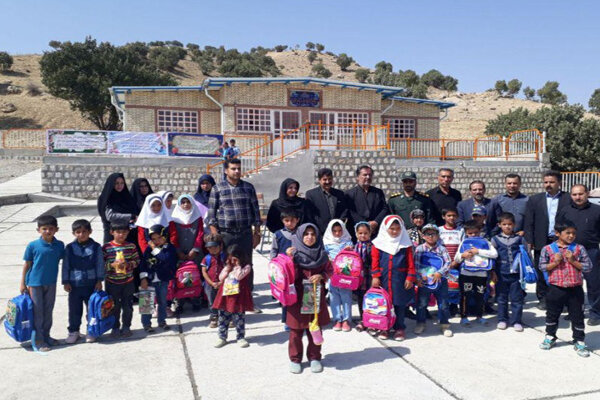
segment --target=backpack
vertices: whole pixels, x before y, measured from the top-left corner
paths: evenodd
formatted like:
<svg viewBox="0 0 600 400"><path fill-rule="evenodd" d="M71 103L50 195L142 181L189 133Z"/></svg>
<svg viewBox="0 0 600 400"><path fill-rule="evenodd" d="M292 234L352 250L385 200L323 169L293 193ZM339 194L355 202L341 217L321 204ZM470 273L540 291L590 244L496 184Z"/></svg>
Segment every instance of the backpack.
<svg viewBox="0 0 600 400"><path fill-rule="evenodd" d="M10 299L7 304L4 325L6 331L12 338L18 342L22 342L30 340L35 341L35 335L33 323L33 302L28 294L23 294Z"/></svg>
<svg viewBox="0 0 600 400"><path fill-rule="evenodd" d="M333 261L333 275L331 279L331 286L345 289L356 290L362 282L362 276L363 264L361 256L356 251L343 249L336 256Z"/></svg>
<svg viewBox="0 0 600 400"><path fill-rule="evenodd" d="M186 261L177 269L175 278L169 283L167 295L167 300L170 301L174 299L194 298L202 295L202 284L201 275L198 267L194 261Z"/></svg>
<svg viewBox="0 0 600 400"><path fill-rule="evenodd" d="M110 296L104 291L95 291L91 296L88 302L88 316L87 314L88 325L87 330L89 335L93 337L99 337L113 327L115 323L115 317L112 313L114 302L111 296Z"/></svg>
<svg viewBox="0 0 600 400"><path fill-rule="evenodd" d="M468 260L463 260L462 264L462 268L468 271L475 272L484 271L488 271L492 269L494 265L494 260L476 255L472 259ZM469 237L464 239L460 246L458 251L462 253L470 249L475 248L483 250L489 250L489 243L486 239L478 237Z"/></svg>
<svg viewBox="0 0 600 400"><path fill-rule="evenodd" d="M519 252L517 256L513 262L513 265L517 264L520 277L521 286L524 290L526 288L526 284L532 284L537 282L537 276L536 272L533 267L533 263L524 245L519 245Z"/></svg>
<svg viewBox="0 0 600 400"><path fill-rule="evenodd" d="M438 272L442 268L444 264L443 258L437 254L429 251L426 251L420 254L420 266L425 265L428 267L424 268L419 269L422 281L424 286L432 290L435 290L439 287L440 281L433 283L432 281L434 273Z"/></svg>
<svg viewBox="0 0 600 400"><path fill-rule="evenodd" d="M363 301L363 315L362 319L364 327L382 330L388 330L392 328L396 320L391 298L387 292L382 288L370 288L365 294Z"/></svg>
<svg viewBox="0 0 600 400"><path fill-rule="evenodd" d="M284 306L294 305L297 301L297 292L294 284L295 280L295 270L293 262L291 258L284 254L279 254L268 263L268 278L270 285L272 295Z"/></svg>
<svg viewBox="0 0 600 400"><path fill-rule="evenodd" d="M550 244L551 251L552 249L552 254L556 254L561 252L556 242L554 242ZM567 248L567 250L571 251L574 255L577 247L576 243L571 243ZM549 284L549 275L547 270L543 270L543 274L546 284Z"/></svg>

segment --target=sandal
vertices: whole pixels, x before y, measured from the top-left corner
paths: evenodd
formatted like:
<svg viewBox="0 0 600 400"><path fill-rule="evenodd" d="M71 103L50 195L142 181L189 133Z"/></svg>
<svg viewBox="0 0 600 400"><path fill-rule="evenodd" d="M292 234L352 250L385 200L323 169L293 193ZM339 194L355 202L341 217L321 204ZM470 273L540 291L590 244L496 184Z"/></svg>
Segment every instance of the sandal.
<svg viewBox="0 0 600 400"><path fill-rule="evenodd" d="M363 332L365 329L364 324L363 326L362 322L358 322L355 327L355 329L359 332Z"/></svg>

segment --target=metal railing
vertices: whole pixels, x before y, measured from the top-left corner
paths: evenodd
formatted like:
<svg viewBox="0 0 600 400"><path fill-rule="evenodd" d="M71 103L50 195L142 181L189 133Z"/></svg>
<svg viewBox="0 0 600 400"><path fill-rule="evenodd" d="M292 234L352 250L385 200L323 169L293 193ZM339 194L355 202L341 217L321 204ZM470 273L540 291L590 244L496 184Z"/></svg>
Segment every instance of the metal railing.
<svg viewBox="0 0 600 400"><path fill-rule="evenodd" d="M594 172L561 172L562 178L562 190L566 191L570 191L571 187L576 184L583 184L587 186L590 190L600 187L600 172L592 171Z"/></svg>

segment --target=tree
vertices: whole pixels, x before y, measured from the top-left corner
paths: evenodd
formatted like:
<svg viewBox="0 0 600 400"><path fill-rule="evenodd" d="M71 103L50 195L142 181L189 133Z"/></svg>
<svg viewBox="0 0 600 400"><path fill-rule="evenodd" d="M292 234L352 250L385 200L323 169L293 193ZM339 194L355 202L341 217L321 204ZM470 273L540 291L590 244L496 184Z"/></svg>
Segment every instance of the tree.
<svg viewBox="0 0 600 400"><path fill-rule="evenodd" d="M375 65L376 73L377 71L386 72L390 72L390 74L393 70L393 68L392 64L384 61L380 61Z"/></svg>
<svg viewBox="0 0 600 400"><path fill-rule="evenodd" d="M427 94L428 86L422 82L419 83L409 88L407 93L406 94L407 96L416 98L427 99Z"/></svg>
<svg viewBox="0 0 600 400"><path fill-rule="evenodd" d="M559 83L555 81L547 81L543 87L537 90L537 94L540 98L540 102L547 104L556 105L566 103L567 99L567 96L558 90Z"/></svg>
<svg viewBox="0 0 600 400"><path fill-rule="evenodd" d="M445 79L445 77L440 71L433 69L422 75L421 80L424 83L429 86L432 86L436 88L440 88L444 85Z"/></svg>
<svg viewBox="0 0 600 400"><path fill-rule="evenodd" d="M159 69L166 71L173 71L177 65L179 61L185 57L186 52L183 48L179 47L152 47L148 54L148 59L152 61Z"/></svg>
<svg viewBox="0 0 600 400"><path fill-rule="evenodd" d="M61 43L60 41L52 40L48 43L48 46L55 49L59 47L60 47Z"/></svg>
<svg viewBox="0 0 600 400"><path fill-rule="evenodd" d="M317 57L317 53L314 51L310 51L307 56L308 59L311 65L315 61Z"/></svg>
<svg viewBox="0 0 600 400"><path fill-rule="evenodd" d="M365 83L370 73L369 69L363 68L357 68L355 72L355 77L359 82L364 83Z"/></svg>
<svg viewBox="0 0 600 400"><path fill-rule="evenodd" d="M522 84L522 82L515 78L515 79L510 80L507 84L507 95L511 97L513 97L517 94L518 94L521 88Z"/></svg>
<svg viewBox="0 0 600 400"><path fill-rule="evenodd" d="M13 64L13 58L6 52L0 52L0 71L6 71L10 70Z"/></svg>
<svg viewBox="0 0 600 400"><path fill-rule="evenodd" d="M340 67L342 71L346 71L349 66L354 62L353 58L348 56L346 53L341 53L337 58L336 62Z"/></svg>
<svg viewBox="0 0 600 400"><path fill-rule="evenodd" d="M200 50L200 46L197 44L192 43L188 43L186 46L188 50L193 51L198 51Z"/></svg>
<svg viewBox="0 0 600 400"><path fill-rule="evenodd" d="M325 46L323 44L317 43L316 42L315 48L316 46L316 50L320 53L325 49Z"/></svg>
<svg viewBox="0 0 600 400"><path fill-rule="evenodd" d="M442 85L438 88L441 89L451 91L456 91L457 89L458 83L458 79L455 78L449 75L447 75L446 77L445 75Z"/></svg>
<svg viewBox="0 0 600 400"><path fill-rule="evenodd" d="M506 82L505 80L499 80L495 82L494 90L499 94L497 95L502 95L509 90Z"/></svg>
<svg viewBox="0 0 600 400"><path fill-rule="evenodd" d="M287 45L278 45L273 48L277 51L275 52L281 52L285 51L288 47Z"/></svg>
<svg viewBox="0 0 600 400"><path fill-rule="evenodd" d="M307 42L305 46L306 46L306 49L310 51L310 50L314 50L315 48L315 44L312 42Z"/></svg>
<svg viewBox="0 0 600 400"><path fill-rule="evenodd" d="M196 61L198 64L200 68L203 75L208 76L215 70L215 66L211 57L207 56L200 56Z"/></svg>
<svg viewBox="0 0 600 400"><path fill-rule="evenodd" d="M148 43L148 45L152 47L161 47L165 46L165 42L161 41L153 41Z"/></svg>
<svg viewBox="0 0 600 400"><path fill-rule="evenodd" d="M332 72L328 69L321 63L320 63L313 65L312 70L313 74L317 77L325 78L329 78L332 74Z"/></svg>
<svg viewBox="0 0 600 400"><path fill-rule="evenodd" d="M526 100L533 100L535 96L535 90L532 88L528 86L523 89L524 96L525 95Z"/></svg>
<svg viewBox="0 0 600 400"><path fill-rule="evenodd" d="M591 112L597 115L600 115L600 89L596 89L591 96L589 101L588 104L589 107Z"/></svg>
<svg viewBox="0 0 600 400"><path fill-rule="evenodd" d="M113 86L147 86L176 85L177 83L172 77L159 71L154 65L127 46L116 47L106 41L98 45L95 39L87 37L84 42L63 42L56 50L44 53L40 61L42 83L47 87L50 94L69 101L71 108L78 111L100 129L105 130L116 130L120 128L120 123L115 109L111 103L109 88Z"/></svg>
<svg viewBox="0 0 600 400"><path fill-rule="evenodd" d="M182 42L175 40L171 40L173 41L166 41L165 44L170 46L179 47L183 48L184 47Z"/></svg>
<svg viewBox="0 0 600 400"><path fill-rule="evenodd" d="M406 88L412 87L420 83L420 78L418 74L414 71L409 69L410 70L400 71L398 73L398 77L396 85Z"/></svg>

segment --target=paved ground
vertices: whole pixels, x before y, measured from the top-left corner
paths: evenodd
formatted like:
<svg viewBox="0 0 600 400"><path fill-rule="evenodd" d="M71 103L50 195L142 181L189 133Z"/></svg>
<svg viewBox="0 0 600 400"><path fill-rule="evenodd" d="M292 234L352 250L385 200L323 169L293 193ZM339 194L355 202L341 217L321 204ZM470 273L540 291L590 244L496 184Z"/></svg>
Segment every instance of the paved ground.
<svg viewBox="0 0 600 400"><path fill-rule="evenodd" d="M495 320L488 327L459 328L453 319L454 338L443 338L431 324L421 337L411 334L415 322L408 321L408 337L405 342L379 341L364 333L337 333L327 328L323 348L325 371L319 375L312 374L307 368L298 376L288 373L287 338L279 321L279 308L269 295L266 280L266 258L255 252L257 302L265 313L247 315L247 337L251 347L242 350L233 342L221 349L212 348L217 337L214 329L208 329L207 310L194 314L187 312L179 319L170 321L175 330L147 336L143 331L137 309L134 316L134 337L125 341L111 341L106 338L95 344L60 345L44 357L13 341L4 333L0 332L0 375L1 399L70 399L77 392L81 398L146 399L175 397L179 399L264 399L279 398L292 399L337 398L406 399L600 399L600 328L587 329L588 344L595 351L587 360L578 357L567 342L571 336L566 322L561 322L560 345L547 353L537 348L543 337L544 315L533 307L533 294L529 295L524 317L527 327L523 333L494 330ZM0 303L17 294L24 246L36 236L34 218L53 204L31 203L17 206L19 212L3 212L8 206L0 208ZM60 340L67 336L67 297L61 286L57 293L52 335ZM77 215L60 217L58 239L71 241L70 224ZM92 220L95 239L101 238L101 224L97 217ZM8 182L0 186L0 196L6 193Z"/></svg>

